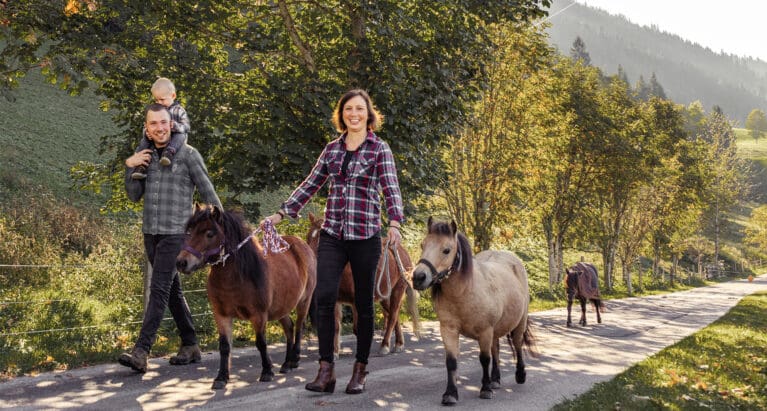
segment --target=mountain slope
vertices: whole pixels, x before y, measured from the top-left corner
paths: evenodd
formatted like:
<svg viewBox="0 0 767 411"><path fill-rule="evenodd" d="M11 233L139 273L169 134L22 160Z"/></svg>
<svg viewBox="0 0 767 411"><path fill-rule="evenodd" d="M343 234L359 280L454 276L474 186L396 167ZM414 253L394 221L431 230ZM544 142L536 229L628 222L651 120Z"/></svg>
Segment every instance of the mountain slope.
<svg viewBox="0 0 767 411"><path fill-rule="evenodd" d="M52 85L45 83L39 72L35 71L21 80L20 87L12 92L16 98L12 103L4 99L0 103L0 194L5 190L26 190L40 186L50 190L60 198L80 198L79 193L72 192L68 169L79 161L97 161L101 136L114 133L114 126L108 114L99 109L97 98L89 92L79 96L72 96Z"/></svg>
<svg viewBox="0 0 767 411"><path fill-rule="evenodd" d="M604 11L579 4L575 4L558 14L570 2L554 2L550 11L552 25L548 30L551 44L557 47L562 54L569 55L574 40L579 35L584 42L592 63L608 75L616 73L620 64L623 68L632 84L636 84L640 76L647 82L654 73L670 99L684 105L699 99L708 111L715 105L720 106L729 117L743 125L748 114L754 107L767 111L767 63L760 60L718 53L669 33L659 31L656 27L639 26L620 16L612 15Z"/></svg>

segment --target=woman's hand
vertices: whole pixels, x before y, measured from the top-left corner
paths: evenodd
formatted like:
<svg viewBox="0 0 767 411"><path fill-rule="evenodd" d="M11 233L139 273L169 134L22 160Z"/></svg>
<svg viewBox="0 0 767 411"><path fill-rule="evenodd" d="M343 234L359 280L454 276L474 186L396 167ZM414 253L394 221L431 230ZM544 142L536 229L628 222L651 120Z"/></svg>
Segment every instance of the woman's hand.
<svg viewBox="0 0 767 411"><path fill-rule="evenodd" d="M402 237L401 233L398 226L389 225L387 236L391 248L397 249L401 243Z"/></svg>
<svg viewBox="0 0 767 411"><path fill-rule="evenodd" d="M259 225L259 226L263 231L265 228L265 221L268 220L272 223L273 227L274 226L283 220L283 215L279 213L275 213L263 219Z"/></svg>

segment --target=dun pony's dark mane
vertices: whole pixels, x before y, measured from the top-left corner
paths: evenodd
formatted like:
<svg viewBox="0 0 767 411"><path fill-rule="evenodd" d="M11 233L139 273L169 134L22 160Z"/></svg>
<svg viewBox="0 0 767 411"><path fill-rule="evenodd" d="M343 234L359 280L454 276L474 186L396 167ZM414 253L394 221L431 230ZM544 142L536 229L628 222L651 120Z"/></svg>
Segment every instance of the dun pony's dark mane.
<svg viewBox="0 0 767 411"><path fill-rule="evenodd" d="M252 230L244 219L241 213L234 211L224 211L221 215L221 221L219 222L222 226L225 238L225 252L230 254L227 260L227 264L235 263L240 273L251 279L258 290L265 290L264 286L266 277L265 272L265 264L263 259L260 255L252 241L246 242L239 250L235 250L239 243L252 234ZM216 221L213 212L213 208L209 206L197 211L190 219L187 225L190 227L200 222L209 219Z"/></svg>
<svg viewBox="0 0 767 411"><path fill-rule="evenodd" d="M452 274L463 281L470 281L473 276L473 258L472 249L466 236L459 231L457 237L461 251L461 262L460 271ZM429 229L429 234L433 234L449 236L453 236L454 235L450 224L443 222L434 222ZM441 289L440 284L433 285L433 294L435 297L440 293Z"/></svg>

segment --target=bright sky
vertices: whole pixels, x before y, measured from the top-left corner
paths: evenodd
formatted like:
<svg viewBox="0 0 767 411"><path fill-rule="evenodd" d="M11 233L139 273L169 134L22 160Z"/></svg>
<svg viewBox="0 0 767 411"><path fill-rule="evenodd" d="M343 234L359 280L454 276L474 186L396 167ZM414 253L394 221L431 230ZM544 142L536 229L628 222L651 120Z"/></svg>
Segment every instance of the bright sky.
<svg viewBox="0 0 767 411"><path fill-rule="evenodd" d="M723 51L730 54L755 57L767 62L767 4L765 0L581 0L576 2L604 10L611 14L621 14L634 23L649 26L654 24L662 31L672 33L719 53ZM574 0L555 0L564 4Z"/></svg>

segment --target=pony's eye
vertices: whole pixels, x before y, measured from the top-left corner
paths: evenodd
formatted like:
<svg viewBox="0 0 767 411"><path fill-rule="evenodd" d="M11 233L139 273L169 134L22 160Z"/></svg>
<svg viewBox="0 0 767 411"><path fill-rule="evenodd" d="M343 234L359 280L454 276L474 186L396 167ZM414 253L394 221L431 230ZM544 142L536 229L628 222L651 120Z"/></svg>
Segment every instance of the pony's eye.
<svg viewBox="0 0 767 411"><path fill-rule="evenodd" d="M450 248L446 248L441 252L446 255L450 253Z"/></svg>
<svg viewBox="0 0 767 411"><path fill-rule="evenodd" d="M212 230L208 230L206 233L206 237L209 238L211 238L215 236L215 232Z"/></svg>

